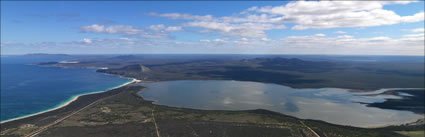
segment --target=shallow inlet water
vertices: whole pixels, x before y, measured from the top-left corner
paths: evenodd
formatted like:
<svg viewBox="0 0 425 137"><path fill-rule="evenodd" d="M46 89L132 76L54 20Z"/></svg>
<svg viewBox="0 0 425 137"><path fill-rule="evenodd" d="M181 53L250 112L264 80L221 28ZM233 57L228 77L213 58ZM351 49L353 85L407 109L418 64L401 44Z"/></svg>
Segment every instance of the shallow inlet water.
<svg viewBox="0 0 425 137"><path fill-rule="evenodd" d="M383 102L387 98L401 98L398 96L389 95L371 96L359 96L367 93L357 93L349 92L349 89L330 88L308 89L296 89L280 85L255 82L249 82L221 80L184 80L180 81L174 81L150 83L143 83L139 84L149 88L142 90L139 94L148 100L152 100L156 104L179 107L215 110L234 110L265 109L274 111L304 119L310 119L321 120L336 124L363 127L371 127L388 125L405 123L417 120L424 117L407 111L390 110L371 107L366 107L365 105L355 102ZM380 93L389 89L383 89L370 93Z"/></svg>

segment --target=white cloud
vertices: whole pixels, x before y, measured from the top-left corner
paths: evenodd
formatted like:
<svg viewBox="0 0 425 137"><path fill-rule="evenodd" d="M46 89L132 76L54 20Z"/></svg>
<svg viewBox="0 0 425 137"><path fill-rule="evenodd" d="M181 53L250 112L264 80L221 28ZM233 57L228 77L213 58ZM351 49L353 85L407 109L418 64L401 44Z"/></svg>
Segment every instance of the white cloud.
<svg viewBox="0 0 425 137"><path fill-rule="evenodd" d="M245 17L229 16L218 17L214 17L210 15L204 15L204 16L188 14L178 13L165 13L161 14L157 13L149 13L149 15L162 17L166 17L172 19L177 19L192 20L182 26L187 27L196 27L205 28L200 32L217 32L223 35L237 37L266 37L266 32L264 31L271 30L280 29L284 29L287 27L283 24L278 24L270 22L269 16L265 14L257 15L249 15Z"/></svg>
<svg viewBox="0 0 425 137"><path fill-rule="evenodd" d="M425 17L424 11L422 11L420 12L415 14L411 16L405 16L400 18L401 22L416 22L423 21Z"/></svg>
<svg viewBox="0 0 425 137"><path fill-rule="evenodd" d="M341 31L336 31L333 33L341 34L345 34L347 32Z"/></svg>
<svg viewBox="0 0 425 137"><path fill-rule="evenodd" d="M166 27L166 26L162 24L157 24L159 25L152 25L148 27L150 30L157 31L181 31L182 29L182 27L180 26L172 26Z"/></svg>
<svg viewBox="0 0 425 137"><path fill-rule="evenodd" d="M119 39L123 40L127 40L128 41L132 40L132 39L124 37L120 38Z"/></svg>
<svg viewBox="0 0 425 137"><path fill-rule="evenodd" d="M136 34L142 32L143 32L143 30L132 27L134 26L117 25L106 27L103 25L94 24L92 25L86 26L82 26L81 29L84 32L89 32L104 33L108 33L112 34L119 33L132 34Z"/></svg>
<svg viewBox="0 0 425 137"><path fill-rule="evenodd" d="M418 2L416 0L412 0L410 1L382 1L382 3L387 4L402 4L403 5L415 2Z"/></svg>
<svg viewBox="0 0 425 137"><path fill-rule="evenodd" d="M373 42L380 41L384 41L391 40L391 38L382 36L380 36L378 37L367 38L364 40L368 39L366 40Z"/></svg>
<svg viewBox="0 0 425 137"><path fill-rule="evenodd" d="M212 42L209 40L200 40L200 42Z"/></svg>
<svg viewBox="0 0 425 137"><path fill-rule="evenodd" d="M320 34L315 34L315 36L322 37L327 36L325 34L319 33Z"/></svg>
<svg viewBox="0 0 425 137"><path fill-rule="evenodd" d="M161 39L169 39L170 37L169 33L168 32L174 31L178 31L182 30L182 27L178 26L172 26L166 27L166 26L162 24L154 25L144 28L138 28L133 26L127 25L117 25L107 26L95 24L91 25L85 26L80 27L80 30L85 33L98 33L115 34L119 34L127 36L133 36L142 38Z"/></svg>
<svg viewBox="0 0 425 137"><path fill-rule="evenodd" d="M272 41L270 39L266 38L261 38L262 41Z"/></svg>
<svg viewBox="0 0 425 137"><path fill-rule="evenodd" d="M353 36L345 35L333 37L318 37L314 35L310 36L293 36L282 38L277 45L286 47L286 49L297 48L306 49L298 52L305 52L309 54L313 53L332 54L364 54L377 55L375 54L384 55L424 55L424 34L419 34L417 35L407 35L403 38L395 39L387 37L383 37L361 38L354 38Z"/></svg>
<svg viewBox="0 0 425 137"><path fill-rule="evenodd" d="M411 32L424 32L425 30L424 28L415 28L417 29L412 29Z"/></svg>
<svg viewBox="0 0 425 137"><path fill-rule="evenodd" d="M150 12L152 13L148 13L148 15L155 16L165 17L173 19L178 19L195 20L201 20L205 21L212 20L215 18L210 15L201 16L197 15L188 14L174 13L167 13L159 14L161 13Z"/></svg>
<svg viewBox="0 0 425 137"><path fill-rule="evenodd" d="M220 34L228 36L243 37L266 37L266 33L265 31L269 30L280 29L284 29L287 27L284 25L264 24L250 23L235 24L218 22L217 22L195 21L197 22L190 22L184 25L187 27L198 27L206 29L207 32L211 32L211 31L220 33Z"/></svg>
<svg viewBox="0 0 425 137"><path fill-rule="evenodd" d="M216 40L212 40L215 42L227 42L223 39L214 39Z"/></svg>
<svg viewBox="0 0 425 137"><path fill-rule="evenodd" d="M154 31L160 31L165 29L165 26L163 24L159 24L157 25L152 25L148 27L150 29Z"/></svg>
<svg viewBox="0 0 425 137"><path fill-rule="evenodd" d="M420 33L416 34L411 34L403 35L403 37L424 37L424 33Z"/></svg>
<svg viewBox="0 0 425 137"><path fill-rule="evenodd" d="M396 12L382 8L386 5L397 4L404 4L411 3L411 1L352 1L296 1L280 6L274 6L252 7L245 10L239 13L228 16L215 17L209 14L203 15L197 15L182 13L148 13L148 15L163 17L174 19L190 20L183 24L182 27L198 27L203 28L202 32L206 33L215 32L225 36L257 38L267 38L266 31L271 30L286 29L285 23L294 23L293 30L315 29L340 28L347 27L369 27L423 21L424 19L424 13L423 11L410 16L400 16ZM337 34L344 34L344 31L336 31Z"/></svg>
<svg viewBox="0 0 425 137"><path fill-rule="evenodd" d="M82 43L87 44L91 44L92 42L92 40L87 38L83 38L85 39L81 40Z"/></svg>
<svg viewBox="0 0 425 137"><path fill-rule="evenodd" d="M171 26L166 28L165 27L165 31L180 31L184 29L180 26Z"/></svg>
<svg viewBox="0 0 425 137"><path fill-rule="evenodd" d="M103 25L93 24L94 25L85 26L81 27L81 30L85 32L103 32L105 31L105 27Z"/></svg>
<svg viewBox="0 0 425 137"><path fill-rule="evenodd" d="M416 22L424 20L424 13L423 11L410 16L401 16L390 10L383 9L383 6L387 4L404 4L407 2L399 3L395 2L365 1L298 1L296 2L291 2L285 5L272 7L270 6L251 8L250 11L275 15L282 23L287 22L295 23L298 24L291 28L296 30L311 29L319 29L345 27L366 27L388 25L406 22Z"/></svg>
<svg viewBox="0 0 425 137"><path fill-rule="evenodd" d="M353 38L353 36L349 35L339 35L341 36L337 36L337 38L343 38L344 39Z"/></svg>
<svg viewBox="0 0 425 137"><path fill-rule="evenodd" d="M95 47L100 47L98 48L110 46L128 45L134 44L136 40L131 39L126 37L122 37L120 38L115 38L93 39L84 38L84 39L79 41L61 42L56 44L60 45L75 46L84 46L89 45Z"/></svg>
<svg viewBox="0 0 425 137"><path fill-rule="evenodd" d="M416 41L424 41L425 33L418 33L416 34L409 34L403 35L403 39L402 37L403 40ZM425 46L424 44L423 46Z"/></svg>

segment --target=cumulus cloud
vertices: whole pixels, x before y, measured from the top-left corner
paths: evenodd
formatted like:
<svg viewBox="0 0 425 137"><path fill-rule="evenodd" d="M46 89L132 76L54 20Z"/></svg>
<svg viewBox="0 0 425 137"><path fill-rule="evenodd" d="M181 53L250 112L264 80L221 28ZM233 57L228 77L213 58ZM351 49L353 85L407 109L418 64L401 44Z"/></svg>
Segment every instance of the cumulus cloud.
<svg viewBox="0 0 425 137"><path fill-rule="evenodd" d="M367 1L292 1L285 5L277 6L272 6L252 7L237 13L226 16L215 16L207 14L199 15L180 13L148 13L148 15L168 18L175 20L183 20L182 23L175 26L170 26L162 24L157 24L144 27L139 27L128 25L108 24L106 23L89 25L80 27L80 31L84 33L93 33L117 35L122 38L91 39L87 38L71 42L55 43L1 43L2 47L22 46L57 45L70 45L92 47L132 47L155 46L159 47L164 46L194 46L188 49L196 49L196 46L212 48L216 50L202 49L198 50L208 53L213 51L223 53L227 53L234 50L239 53L259 53L290 54L294 53L301 54L315 54L319 53L324 54L393 54L424 55L424 28L420 28L409 30L410 34L401 35L400 38L383 37L357 38L342 31L328 32L338 36L329 36L321 33L304 36L290 36L270 39L266 34L272 30L283 30L287 28L286 24L291 24L293 30L340 28L359 27L363 28L375 26L389 25L402 23L419 22L424 20L424 12L422 11L411 15L403 16L399 15L393 11L382 8L386 5L395 4L406 4L412 1L377 1L371 2ZM222 37L207 39L203 39L194 42L180 41L170 41L171 33L177 31L194 31L203 34L218 34Z"/></svg>
<svg viewBox="0 0 425 137"><path fill-rule="evenodd" d="M408 16L400 17L400 22L416 22L423 21L425 17L424 11L422 11L420 12L415 14L411 16Z"/></svg>
<svg viewBox="0 0 425 137"><path fill-rule="evenodd" d="M266 38L261 38L262 41L272 41L270 39Z"/></svg>
<svg viewBox="0 0 425 137"><path fill-rule="evenodd" d="M207 32L217 32L223 35L229 36L242 37L266 37L266 33L265 31L269 30L280 29L284 29L287 27L284 25L264 24L250 23L235 24L220 22L212 22L200 21L196 21L194 22L190 22L185 24L186 27L198 27L206 29Z"/></svg>
<svg viewBox="0 0 425 137"><path fill-rule="evenodd" d="M297 30L310 29L320 29L346 27L366 27L388 25L409 22L416 22L424 20L424 12L422 11L413 15L407 16L401 16L390 10L384 9L384 5L397 4L405 4L413 2L411 1L404 1L400 2L396 1L372 1L374 2L366 1L297 1L295 2L289 2L288 4L280 6L275 6L253 7L247 9L236 15L219 17L215 17L211 15L196 15L181 13L149 13L149 15L177 19L193 20L207 22L234 23L269 23L274 24L293 23L297 24L291 28Z"/></svg>
<svg viewBox="0 0 425 137"><path fill-rule="evenodd" d="M424 32L425 30L425 28L418 28L410 30L412 32Z"/></svg>
<svg viewBox="0 0 425 137"><path fill-rule="evenodd" d="M133 26L127 25L114 25L108 26L96 24L85 26L80 27L81 32L88 33L96 33L115 34L119 34L128 36L132 36L144 38L161 39L168 39L171 37L168 32L174 31L178 31L182 30L182 27L176 26L170 26L166 27L166 26L162 24L154 25L144 28L138 28Z"/></svg>
<svg viewBox="0 0 425 137"><path fill-rule="evenodd" d="M403 35L403 38L401 39L405 40L418 41L422 40L423 41L424 41L424 37L425 37L424 33L419 33L415 34L409 34ZM423 46L425 46L424 44Z"/></svg>
<svg viewBox="0 0 425 137"><path fill-rule="evenodd" d="M349 35L339 35L341 36L337 36L337 38L343 38L344 39L353 38L353 36Z"/></svg>
<svg viewBox="0 0 425 137"><path fill-rule="evenodd" d="M200 42L211 42L211 40L206 40L202 39L204 40L200 40Z"/></svg>
<svg viewBox="0 0 425 137"><path fill-rule="evenodd" d="M184 13L161 13L163 14L157 13L148 13L148 15L162 17L164 17L172 19L194 20L201 21L212 21L217 22L236 23L250 22L253 23L270 23L277 22L280 20L271 18L271 16L266 14L261 14L257 15L255 14L251 14L244 16L231 16L215 17L211 15L195 15Z"/></svg>
<svg viewBox="0 0 425 137"><path fill-rule="evenodd" d="M424 12L422 11L410 16L401 16L390 10L383 9L383 6L389 4L405 4L410 2L386 2L376 1L372 2L368 1L298 1L296 2L291 2L282 6L276 6L254 7L247 10L250 11L270 14L276 16L275 19L279 19L280 22L289 22L298 24L291 28L296 30L311 29L323 29L328 28L351 27L366 27L388 25L406 22L416 22L424 20Z"/></svg>
<svg viewBox="0 0 425 137"><path fill-rule="evenodd" d="M277 24L270 21L269 16L265 14L259 15L249 15L245 17L228 16L218 17L214 17L210 15L196 15L181 13L149 13L148 15L163 17L166 17L172 19L177 19L190 20L190 22L185 23L182 27L197 27L206 29L200 32L216 32L223 35L237 37L266 37L266 31L271 30L280 29L284 29L287 27L283 24Z"/></svg>
<svg viewBox="0 0 425 137"><path fill-rule="evenodd" d="M85 39L81 40L82 43L87 44L91 44L92 42L92 40L87 38L83 38Z"/></svg>
<svg viewBox="0 0 425 137"><path fill-rule="evenodd" d="M384 9L384 5L399 4L407 4L413 1L372 1L374 2L366 1L293 1L285 5L275 6L251 7L237 14L233 14L229 16L216 17L211 15L196 15L184 13L148 13L148 15L168 18L173 19L189 20L189 22L184 23L183 27L196 27L203 28L202 32L215 32L225 36L240 37L246 37L267 38L267 31L271 30L286 29L285 23L292 23L296 24L291 29L297 30L312 29L345 28L343 27L369 27L423 21L424 19L424 11L408 16L401 16L390 10ZM344 34L344 31L336 31L337 34Z"/></svg>
<svg viewBox="0 0 425 137"><path fill-rule="evenodd" d="M148 27L150 30L157 31L181 31L182 29L182 27L180 26L172 26L166 27L166 26L162 24L157 24L159 25L152 25Z"/></svg>
<svg viewBox="0 0 425 137"><path fill-rule="evenodd" d="M420 33L416 34L411 34L403 35L403 37L424 37L424 33Z"/></svg>
<svg viewBox="0 0 425 137"><path fill-rule="evenodd" d="M184 29L180 26L170 26L172 27L168 27L163 30L167 31L180 31Z"/></svg>
<svg viewBox="0 0 425 137"><path fill-rule="evenodd" d="M141 29L138 29L132 26L118 25L117 25L106 27L103 25L94 24L92 25L86 26L82 26L81 29L84 32L89 32L104 33L108 33L113 34L118 33L131 34L135 34L145 31Z"/></svg>
<svg viewBox="0 0 425 137"><path fill-rule="evenodd" d="M345 34L347 32L341 31L336 31L333 33L341 34Z"/></svg>
<svg viewBox="0 0 425 137"><path fill-rule="evenodd" d="M162 14L154 12L150 12L152 13L148 13L148 15L155 16L165 17L173 19L178 19L195 20L204 20L202 21L214 20L214 17L211 15L204 15L204 16L188 14L176 13L164 13Z"/></svg>
<svg viewBox="0 0 425 137"><path fill-rule="evenodd" d="M327 36L325 34L319 33L320 34L315 34L315 36L322 37Z"/></svg>

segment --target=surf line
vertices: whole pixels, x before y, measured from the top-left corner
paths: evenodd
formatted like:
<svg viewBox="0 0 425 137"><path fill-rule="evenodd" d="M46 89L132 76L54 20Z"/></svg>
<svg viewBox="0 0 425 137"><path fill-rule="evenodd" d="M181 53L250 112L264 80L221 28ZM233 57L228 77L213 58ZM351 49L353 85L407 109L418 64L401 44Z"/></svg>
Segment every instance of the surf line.
<svg viewBox="0 0 425 137"><path fill-rule="evenodd" d="M134 78L130 78L133 79L130 81L115 87L104 90L93 92L81 94L73 96L70 100L56 107L43 111L32 114L27 115L19 117L6 120L0 122L0 124L4 124L5 123L22 119L34 116L45 113L53 111L64 107L70 104L75 101L80 97L86 95L96 94L106 92L115 89L125 86L134 82L138 82L141 81Z"/></svg>

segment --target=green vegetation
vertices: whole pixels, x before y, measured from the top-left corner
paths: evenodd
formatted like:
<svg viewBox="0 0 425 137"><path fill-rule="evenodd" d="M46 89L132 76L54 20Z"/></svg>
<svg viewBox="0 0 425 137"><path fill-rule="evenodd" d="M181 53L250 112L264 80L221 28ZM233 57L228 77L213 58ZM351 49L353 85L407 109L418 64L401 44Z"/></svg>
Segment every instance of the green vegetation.
<svg viewBox="0 0 425 137"><path fill-rule="evenodd" d="M308 60L295 58L267 57L244 56L218 55L217 56L209 55L197 56L199 55L130 55L126 56L121 56L109 57L101 56L75 57L80 63L42 63L39 65L45 65L63 67L108 67L109 69L98 70L99 72L122 75L148 81L190 80L206 80L210 79L219 80L230 80L251 81L280 84L296 88L318 88L329 87L359 89L400 88L424 88L424 69L423 62L407 61L400 61L360 62L340 60L332 58L320 57ZM310 56L299 56L302 58L307 58Z"/></svg>
<svg viewBox="0 0 425 137"><path fill-rule="evenodd" d="M422 90L398 90L388 91L381 94L394 94L398 95L402 93L407 93L411 95L412 96L401 96L404 98L398 99L387 99L386 101L377 103L373 103L366 105L370 107L375 107L387 109L404 110L411 111L418 114L425 114L425 101L424 103L425 97L425 90L421 89Z"/></svg>
<svg viewBox="0 0 425 137"><path fill-rule="evenodd" d="M424 137L425 135L425 131L400 131L396 132L399 133L403 135L405 135L411 137Z"/></svg>

